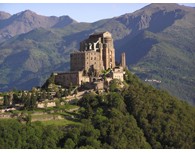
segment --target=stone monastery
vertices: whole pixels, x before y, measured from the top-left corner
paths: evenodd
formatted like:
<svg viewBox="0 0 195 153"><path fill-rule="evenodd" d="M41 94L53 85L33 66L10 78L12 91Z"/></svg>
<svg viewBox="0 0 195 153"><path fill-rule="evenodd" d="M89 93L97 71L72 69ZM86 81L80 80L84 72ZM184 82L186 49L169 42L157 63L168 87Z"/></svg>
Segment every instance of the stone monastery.
<svg viewBox="0 0 195 153"><path fill-rule="evenodd" d="M125 53L122 53L121 58L121 64L116 66L115 61L115 51L112 37L111 33L107 32L95 33L89 36L89 38L81 42L80 43L80 51L76 51L70 54L70 70L69 72L59 73L55 73L55 84L61 85L63 87L68 87L71 85L75 86L79 86L85 83L87 83L93 85L95 89L102 88L103 88L106 79L107 83L108 82L114 79L118 79L122 81L123 81L124 69L126 65Z"/></svg>

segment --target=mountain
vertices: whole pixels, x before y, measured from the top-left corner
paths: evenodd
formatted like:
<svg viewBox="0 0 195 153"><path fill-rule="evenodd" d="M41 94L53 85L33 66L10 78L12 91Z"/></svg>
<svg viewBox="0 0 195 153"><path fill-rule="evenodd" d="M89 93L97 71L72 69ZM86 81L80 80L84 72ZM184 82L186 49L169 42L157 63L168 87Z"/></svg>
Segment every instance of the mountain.
<svg viewBox="0 0 195 153"><path fill-rule="evenodd" d="M194 85L194 77L195 73L194 60L195 56L194 52L195 47L194 43L195 33L195 18L194 20L195 14L194 9L173 4L173 6L169 7L166 5L161 5L157 8L156 5L150 5L134 13L119 17L120 20L127 23L134 23L137 21L137 29L141 29L134 35L129 35L125 40L122 45L116 47L121 50L127 50L126 54L131 71L134 71L138 76L144 80L147 79L153 79L160 80L162 83L152 83L155 87L168 90L174 95L180 98L194 103L195 99L193 91L195 90ZM136 19L138 16L140 20ZM136 21L131 21L132 19L136 20ZM147 16L151 14L153 16ZM142 15L140 16L140 12Z"/></svg>
<svg viewBox="0 0 195 153"><path fill-rule="evenodd" d="M2 41L17 35L28 32L36 28L42 27L43 28L49 28L53 27L57 28L61 28L73 23L77 23L76 21L72 19L68 16L55 17L55 16L48 17L40 15L37 15L36 13L29 10L27 10L13 15L8 18L5 18L2 22L1 20L0 29L0 42L2 42Z"/></svg>
<svg viewBox="0 0 195 153"><path fill-rule="evenodd" d="M4 20L9 18L11 15L8 13L1 11L0 12L0 20Z"/></svg>
<svg viewBox="0 0 195 153"><path fill-rule="evenodd" d="M195 37L195 12L194 8L183 6L176 4L150 4L140 10L109 19L100 20L93 23L79 23L70 19L71 22L65 22L65 17L43 17L29 11L25 14L32 14L25 19L31 22L31 27L28 21L22 26L31 29L27 33L23 31L22 34L15 35L13 31L13 36L3 37L4 41L0 44L0 72L1 76L0 81L1 87L1 91L3 91L15 88L22 89L29 89L33 86L42 85L47 76L54 71L66 71L69 67L69 53L79 48L79 42L86 38L90 34L95 32L106 31L111 32L113 37L116 51L116 57L118 61L122 51L126 51L126 58L127 64L132 72L139 76L143 80L158 80L162 83L148 82L157 88L168 90L172 94L195 105L195 97L193 92L195 89L194 84L195 69L194 62L195 56L194 51L195 47L194 43ZM26 13L22 12L12 16L5 20L0 26L5 28L15 27L13 23L22 24L24 20L19 19L15 16L19 16ZM1 27L0 36L5 35ZM45 26L40 27L39 18L41 19L40 23ZM31 19L33 15L35 22ZM22 60L15 60L20 58L21 56ZM43 24L47 22L51 22L48 24ZM14 18L16 20L10 20Z"/></svg>

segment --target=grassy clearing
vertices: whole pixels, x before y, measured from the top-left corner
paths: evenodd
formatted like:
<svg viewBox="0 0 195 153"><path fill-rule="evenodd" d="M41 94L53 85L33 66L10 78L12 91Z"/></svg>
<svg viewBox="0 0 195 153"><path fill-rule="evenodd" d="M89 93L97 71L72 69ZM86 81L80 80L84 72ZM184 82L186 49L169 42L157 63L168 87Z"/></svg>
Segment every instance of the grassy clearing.
<svg viewBox="0 0 195 153"><path fill-rule="evenodd" d="M66 105L62 105L55 107L48 108L29 110L15 110L11 112L7 112L4 114L14 114L18 115L18 117L22 115L24 116L28 116L28 113L31 117L31 120L32 124L38 122L46 126L49 125L64 126L73 125L77 125L81 123L79 122L78 121L76 116L78 115L78 114L74 112L67 112L70 111L73 109L75 109L79 108L78 106L69 104L64 104ZM9 119L7 119L8 120L13 119L11 118ZM3 120L7 120L5 119L3 119ZM1 122L1 118L0 120Z"/></svg>
<svg viewBox="0 0 195 153"><path fill-rule="evenodd" d="M65 110L63 111L68 110L78 108L80 107L76 105L67 104L63 104L65 105L60 105L56 107L45 108L40 110L41 111L51 111L54 110L52 111Z"/></svg>
<svg viewBox="0 0 195 153"><path fill-rule="evenodd" d="M36 119L39 120L40 118L40 120L49 118L57 116L58 115L50 114L42 114L40 115L32 115L32 119Z"/></svg>
<svg viewBox="0 0 195 153"><path fill-rule="evenodd" d="M0 123L2 121L13 120L13 121L18 119L10 118L0 118Z"/></svg>
<svg viewBox="0 0 195 153"><path fill-rule="evenodd" d="M50 125L61 126L76 125L82 124L79 122L72 121L70 120L64 119L62 120L55 120L41 121L42 124L46 126Z"/></svg>
<svg viewBox="0 0 195 153"><path fill-rule="evenodd" d="M79 108L79 107L75 105L66 104L58 107L61 109L63 109L63 108L68 110L71 109Z"/></svg>
<svg viewBox="0 0 195 153"><path fill-rule="evenodd" d="M42 123L42 124L46 126L48 125L63 126L74 125L78 125L81 123L76 120L78 119L71 118L75 115L71 114L70 114L66 112L61 112L63 113L59 113L43 114L39 114L41 115L37 114L33 115L32 113L31 117L32 115L32 121L34 122L38 121ZM62 118L59 118L60 117Z"/></svg>

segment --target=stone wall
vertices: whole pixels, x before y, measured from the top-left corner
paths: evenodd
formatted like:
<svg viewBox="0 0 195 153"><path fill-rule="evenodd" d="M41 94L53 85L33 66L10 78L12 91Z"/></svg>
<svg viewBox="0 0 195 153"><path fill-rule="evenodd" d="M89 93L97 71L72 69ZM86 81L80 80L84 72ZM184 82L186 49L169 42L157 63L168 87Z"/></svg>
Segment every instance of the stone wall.
<svg viewBox="0 0 195 153"><path fill-rule="evenodd" d="M71 86L76 86L81 85L82 82L89 82L89 77L87 76L83 76L83 72L81 71L73 71L75 72L70 71L72 72L59 73L59 74L55 76L55 84L62 85L60 86L66 87L70 87L71 83L73 85Z"/></svg>
<svg viewBox="0 0 195 153"><path fill-rule="evenodd" d="M56 106L56 103L54 102L44 102L40 103L37 103L37 108L41 108L54 107Z"/></svg>
<svg viewBox="0 0 195 153"><path fill-rule="evenodd" d="M124 81L124 74L123 67L119 66L121 67L115 67L113 70L112 75L112 79L117 79L121 81Z"/></svg>
<svg viewBox="0 0 195 153"><path fill-rule="evenodd" d="M80 51L72 53L70 55L70 71L81 71L85 69L85 58L86 60L85 54L86 56L85 52L78 52Z"/></svg>
<svg viewBox="0 0 195 153"><path fill-rule="evenodd" d="M85 51L79 52L75 52L70 55L70 59L71 59L70 61L71 71L78 71L85 70L87 72L91 70L89 69L97 70L95 71L100 72L103 68L103 62L100 57L100 53L93 50L89 51Z"/></svg>

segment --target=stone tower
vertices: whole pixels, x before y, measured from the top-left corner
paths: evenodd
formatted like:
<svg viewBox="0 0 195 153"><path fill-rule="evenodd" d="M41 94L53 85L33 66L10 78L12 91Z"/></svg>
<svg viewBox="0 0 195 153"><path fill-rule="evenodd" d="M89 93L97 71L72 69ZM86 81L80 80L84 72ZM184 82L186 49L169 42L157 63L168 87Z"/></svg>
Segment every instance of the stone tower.
<svg viewBox="0 0 195 153"><path fill-rule="evenodd" d="M95 33L89 36L89 38L85 40L80 43L80 49L81 53L83 50L84 52L91 51L99 52L100 53L99 56L101 70L102 69L114 68L115 66L115 51L112 37L111 33L107 32Z"/></svg>
<svg viewBox="0 0 195 153"><path fill-rule="evenodd" d="M124 68L122 69L126 68L126 57L125 52L122 52L121 57L121 66Z"/></svg>
<svg viewBox="0 0 195 153"><path fill-rule="evenodd" d="M113 40L111 36L111 33L110 36L108 36L104 37L103 47L102 54L103 60L103 64L105 69L112 68L116 67L115 66L115 52L113 44Z"/></svg>

